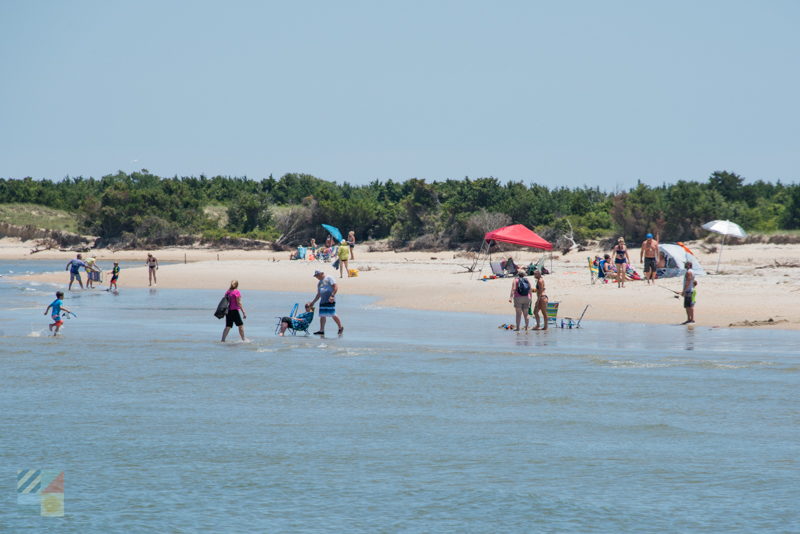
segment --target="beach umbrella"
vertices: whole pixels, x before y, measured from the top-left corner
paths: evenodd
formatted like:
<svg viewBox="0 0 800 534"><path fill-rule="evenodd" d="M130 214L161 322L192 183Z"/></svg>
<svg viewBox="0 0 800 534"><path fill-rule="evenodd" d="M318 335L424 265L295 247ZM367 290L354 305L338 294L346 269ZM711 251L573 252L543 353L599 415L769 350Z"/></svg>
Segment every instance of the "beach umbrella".
<svg viewBox="0 0 800 534"><path fill-rule="evenodd" d="M320 225L332 236L337 243L341 242L343 238L341 233L339 229L331 225L325 224Z"/></svg>
<svg viewBox="0 0 800 534"><path fill-rule="evenodd" d="M728 236L743 238L748 234L737 224L731 221L725 220L714 220L702 225L702 228L723 235L723 240L720 249L720 253L718 259L717 271L718 273L721 258L722 250L724 246L725 238Z"/></svg>

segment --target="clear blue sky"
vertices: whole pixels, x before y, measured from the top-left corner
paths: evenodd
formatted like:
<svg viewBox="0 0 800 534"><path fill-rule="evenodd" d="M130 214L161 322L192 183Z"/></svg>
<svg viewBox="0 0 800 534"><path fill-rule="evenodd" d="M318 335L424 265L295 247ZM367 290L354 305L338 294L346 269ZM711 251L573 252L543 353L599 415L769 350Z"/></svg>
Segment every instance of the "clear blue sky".
<svg viewBox="0 0 800 534"><path fill-rule="evenodd" d="M751 179L798 181L800 163L800 1L503 1L181 1L54 1L0 0L0 178L94 176L144 168L161 175L245 175L254 179L300 171L339 182L364 183L374 179L494 177L567 186L598 185L607 190L686 179L703 180L714 170L731 170Z"/></svg>

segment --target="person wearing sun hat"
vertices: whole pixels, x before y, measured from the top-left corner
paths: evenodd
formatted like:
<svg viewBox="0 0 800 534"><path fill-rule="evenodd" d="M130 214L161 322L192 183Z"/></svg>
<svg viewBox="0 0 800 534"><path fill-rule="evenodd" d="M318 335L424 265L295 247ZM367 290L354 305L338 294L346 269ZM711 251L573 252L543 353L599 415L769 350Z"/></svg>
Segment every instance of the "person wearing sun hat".
<svg viewBox="0 0 800 534"><path fill-rule="evenodd" d="M316 270L313 276L318 280L316 297L306 305L309 307L313 306L317 300L320 300L319 310L320 324L319 330L313 334L318 335L324 335L325 326L327 317L331 317L338 326L338 333L340 336L343 332L342 324L336 313L336 301L335 296L338 291L338 286L332 276L326 276L323 271Z"/></svg>
<svg viewBox="0 0 800 534"><path fill-rule="evenodd" d="M642 244L640 252L640 262L643 261L644 265L645 278L649 286L651 282L655 285L656 275L656 271L658 263L659 249L659 243L657 238L654 239L652 233L646 233L646 239Z"/></svg>

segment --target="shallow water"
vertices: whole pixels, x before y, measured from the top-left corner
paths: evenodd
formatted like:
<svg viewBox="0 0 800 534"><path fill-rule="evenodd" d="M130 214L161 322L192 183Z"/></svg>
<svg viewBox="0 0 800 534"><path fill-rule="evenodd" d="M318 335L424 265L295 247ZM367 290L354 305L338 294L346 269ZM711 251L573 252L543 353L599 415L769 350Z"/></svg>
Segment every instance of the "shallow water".
<svg viewBox="0 0 800 534"><path fill-rule="evenodd" d="M382 309L370 300L343 294L339 303L345 337L274 337L275 318L312 295L298 294L243 291L249 343L218 343L223 324L211 316L222 291L127 290L121 277L119 295L98 291L69 293L64 303L79 315L66 321L62 337L48 337L44 312L56 288L0 278L0 468L7 487L0 494L0 532L53 529L62 532L332 532L495 532L571 531L590 532L724 532L793 531L800 524L798 479L800 336L796 332L625 325L593 321L591 308L581 329L516 334L496 327L505 317ZM15 470L35 467L65 470L65 518L44 518L15 502ZM63 269L63 262L0 264L0 273Z"/></svg>

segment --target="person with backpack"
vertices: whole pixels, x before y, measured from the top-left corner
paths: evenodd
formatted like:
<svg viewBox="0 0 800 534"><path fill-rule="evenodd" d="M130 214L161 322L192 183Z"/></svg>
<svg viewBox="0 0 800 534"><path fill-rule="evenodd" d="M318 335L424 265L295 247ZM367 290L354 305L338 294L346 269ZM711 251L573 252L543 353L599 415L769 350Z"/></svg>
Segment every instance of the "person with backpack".
<svg viewBox="0 0 800 534"><path fill-rule="evenodd" d="M516 331L520 330L520 320L524 315L525 327L526 331L529 326L528 310L531 304L531 285L525 275L525 271L519 271L512 284L509 302L513 302L516 316Z"/></svg>

